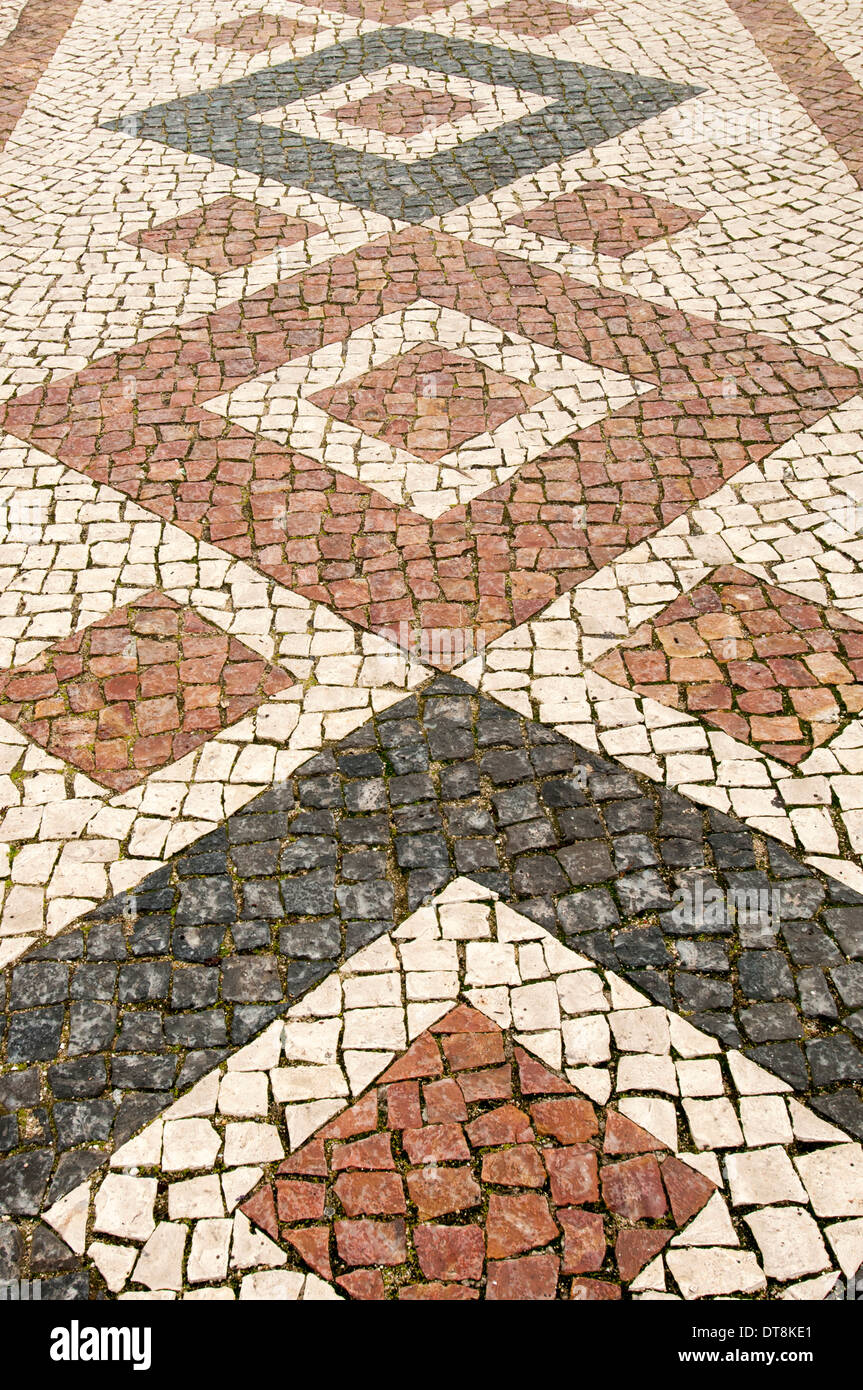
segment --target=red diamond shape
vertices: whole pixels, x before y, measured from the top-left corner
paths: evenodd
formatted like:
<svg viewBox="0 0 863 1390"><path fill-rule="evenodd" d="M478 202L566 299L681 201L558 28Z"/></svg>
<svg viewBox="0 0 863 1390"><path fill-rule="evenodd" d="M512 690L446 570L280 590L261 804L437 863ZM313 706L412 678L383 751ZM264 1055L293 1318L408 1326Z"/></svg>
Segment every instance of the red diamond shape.
<svg viewBox="0 0 863 1390"><path fill-rule="evenodd" d="M596 12L592 9L585 9L560 3L556 0L509 0L503 4L492 8L487 14L475 16L473 21L483 27L492 27L519 34L540 38L559 32L579 23Z"/></svg>
<svg viewBox="0 0 863 1390"><path fill-rule="evenodd" d="M588 247L594 252L621 258L641 248L697 222L704 214L703 210L692 210L603 182L591 181L575 191L561 196L528 212L510 218L508 222L524 227L540 236L553 238Z"/></svg>
<svg viewBox="0 0 863 1390"><path fill-rule="evenodd" d="M189 37L205 42L209 42L221 47L237 48L253 54L284 44L294 38L315 35L316 25L282 15L257 12L216 27L193 32Z"/></svg>
<svg viewBox="0 0 863 1390"><path fill-rule="evenodd" d="M341 120L389 134L407 137L446 122L451 122L482 108L480 103L451 95L447 92L425 89L406 83L397 83L392 86L341 106L330 113Z"/></svg>
<svg viewBox="0 0 863 1390"><path fill-rule="evenodd" d="M368 434L384 439L392 446L402 448L432 463L469 439L493 429L547 397L547 393L490 369L478 361L433 345L420 345L362 376L310 396L313 403Z"/></svg>
<svg viewBox="0 0 863 1390"><path fill-rule="evenodd" d="M597 660L593 668L598 674L669 706L685 710L772 757L794 765L838 731L863 709L863 625L837 610L823 608L734 567L721 567L702 583L639 628L621 647Z"/></svg>
<svg viewBox="0 0 863 1390"><path fill-rule="evenodd" d="M326 230L320 224L290 217L247 200L229 195L190 213L124 238L130 244L143 246L217 275L250 263L271 253L280 246L290 245Z"/></svg>
<svg viewBox="0 0 863 1390"><path fill-rule="evenodd" d="M87 773L92 779L115 790L127 790L153 771L177 760L295 682L249 648L156 590L46 650L27 664L0 673L0 713L50 753Z"/></svg>

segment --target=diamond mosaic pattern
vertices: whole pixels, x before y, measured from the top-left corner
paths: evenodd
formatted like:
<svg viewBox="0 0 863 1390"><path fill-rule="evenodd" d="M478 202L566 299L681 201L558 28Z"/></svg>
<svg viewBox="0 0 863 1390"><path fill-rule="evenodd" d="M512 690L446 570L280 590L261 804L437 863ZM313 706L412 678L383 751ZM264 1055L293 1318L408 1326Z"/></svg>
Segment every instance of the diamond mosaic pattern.
<svg viewBox="0 0 863 1390"><path fill-rule="evenodd" d="M247 647L158 592L152 592L44 652L25 666L11 669L0 677L0 708L2 715L45 749L115 790L127 790L154 769L175 761L293 683L288 675L271 667Z"/></svg>
<svg viewBox="0 0 863 1390"><path fill-rule="evenodd" d="M137 136L221 161L244 171L348 201L387 216L418 222L443 213L497 187L620 134L698 94L698 86L534 55L526 56L499 46L462 40L449 41L433 33L393 26L270 68L243 79L125 115L113 128L132 122ZM493 86L498 92L498 110L487 132L420 162L383 169L378 158L274 126L258 126L253 118L273 108L325 94L336 84L389 64L401 63ZM403 5L374 5L368 13L354 5L347 13L395 25L394 13L405 19L426 11L430 3ZM542 110L510 119L508 91L524 89L544 99Z"/></svg>
<svg viewBox="0 0 863 1390"><path fill-rule="evenodd" d="M25 0L0 21L5 261L0 366L0 1286L40 1279L43 1300L817 1301L850 1298L863 1263L863 627L860 61L848 14L734 0L720 12L508 0L339 0L110 7Z"/></svg>

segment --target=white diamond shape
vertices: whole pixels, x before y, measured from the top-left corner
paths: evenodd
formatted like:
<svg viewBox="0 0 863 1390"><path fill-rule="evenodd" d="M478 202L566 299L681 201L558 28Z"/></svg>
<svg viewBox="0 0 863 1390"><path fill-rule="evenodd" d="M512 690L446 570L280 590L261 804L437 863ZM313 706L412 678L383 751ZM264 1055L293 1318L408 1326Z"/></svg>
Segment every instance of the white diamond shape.
<svg viewBox="0 0 863 1390"><path fill-rule="evenodd" d="M392 64L316 95L258 113L249 119L312 138L341 144L359 152L387 157L410 163L430 156L553 104L553 99L517 88L468 80L433 70L401 64ZM411 136L403 137L351 124L332 115L333 110L398 84L406 84L431 92L482 103L481 109L451 122L445 122Z"/></svg>
<svg viewBox="0 0 863 1390"><path fill-rule="evenodd" d="M407 308L381 317L342 340L287 363L207 402L205 408L256 434L315 459L431 519L505 481L521 467L573 433L609 415L652 387L615 370L599 368L424 299L418 299ZM494 430L473 437L432 463L333 417L307 398L320 391L356 379L422 343L440 346L517 380L548 392L548 398L514 416Z"/></svg>

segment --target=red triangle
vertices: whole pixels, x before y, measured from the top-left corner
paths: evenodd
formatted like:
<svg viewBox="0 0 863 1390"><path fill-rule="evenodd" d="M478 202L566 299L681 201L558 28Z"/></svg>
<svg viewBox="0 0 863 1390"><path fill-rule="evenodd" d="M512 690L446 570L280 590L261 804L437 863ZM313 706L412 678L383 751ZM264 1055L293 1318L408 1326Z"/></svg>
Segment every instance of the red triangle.
<svg viewBox="0 0 863 1390"><path fill-rule="evenodd" d="M530 1103L530 1113L539 1134L551 1136L562 1144L568 1144L588 1141L598 1134L599 1124L594 1107L588 1100L575 1096L538 1100Z"/></svg>
<svg viewBox="0 0 863 1390"><path fill-rule="evenodd" d="M649 1152L668 1148L669 1146L617 1111L609 1110L607 1113L603 1152L607 1154L631 1154Z"/></svg>
<svg viewBox="0 0 863 1390"><path fill-rule="evenodd" d="M550 1071L519 1047L515 1047L514 1054L518 1065L520 1088L524 1095L556 1093L576 1094L575 1088L567 1082Z"/></svg>
<svg viewBox="0 0 863 1390"><path fill-rule="evenodd" d="M394 1062L378 1079L379 1083L428 1077L442 1075L443 1069L440 1054L436 1043L429 1033L425 1032L419 1036L403 1055Z"/></svg>
<svg viewBox="0 0 863 1390"><path fill-rule="evenodd" d="M177 602L159 590L153 590L136 599L128 606L154 608L166 608L177 609L179 606ZM192 613L189 617L198 616ZM101 622L98 626L104 626Z"/></svg>
<svg viewBox="0 0 863 1390"><path fill-rule="evenodd" d="M671 1230L632 1229L622 1231L618 1234L615 1250L620 1276L626 1283L632 1280L669 1241L672 1234Z"/></svg>
<svg viewBox="0 0 863 1390"><path fill-rule="evenodd" d="M389 1132L374 1134L358 1140L340 1145L335 1150L332 1157L333 1172L351 1169L370 1171L390 1170L396 1168L392 1153L392 1140Z"/></svg>
<svg viewBox="0 0 863 1390"><path fill-rule="evenodd" d="M278 1228L273 1191L270 1184L265 1184L260 1187L245 1202L241 1204L240 1209L249 1219L263 1230L274 1240L278 1240Z"/></svg>
<svg viewBox="0 0 863 1390"><path fill-rule="evenodd" d="M324 1226L296 1228L284 1231L284 1240L295 1248L314 1272L332 1283L333 1275L329 1255L329 1227Z"/></svg>
<svg viewBox="0 0 863 1390"><path fill-rule="evenodd" d="M716 1184L698 1171L670 1155L661 1162L660 1169L670 1201L675 1223L680 1226L701 1210L716 1189Z"/></svg>

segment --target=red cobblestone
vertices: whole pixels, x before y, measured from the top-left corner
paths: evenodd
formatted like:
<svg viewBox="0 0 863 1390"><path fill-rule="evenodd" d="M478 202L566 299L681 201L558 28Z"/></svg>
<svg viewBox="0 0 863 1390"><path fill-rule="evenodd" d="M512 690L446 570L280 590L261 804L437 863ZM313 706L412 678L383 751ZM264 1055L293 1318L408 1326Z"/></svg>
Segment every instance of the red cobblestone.
<svg viewBox="0 0 863 1390"><path fill-rule="evenodd" d="M513 1105L508 1104L497 1107L487 1114L480 1116L466 1126L466 1132L472 1147L483 1147L495 1145L528 1143L535 1138L527 1113Z"/></svg>
<svg viewBox="0 0 863 1390"><path fill-rule="evenodd" d="M480 1033L458 1034L444 1035L442 1041L445 1055L452 1069L457 1071L492 1065L504 1061L502 1038L498 1034Z"/></svg>
<svg viewBox="0 0 863 1390"><path fill-rule="evenodd" d="M479 1289L470 1286L457 1283L446 1284L430 1283L404 1286L399 1291L399 1300L408 1301L468 1301L480 1299Z"/></svg>
<svg viewBox="0 0 863 1390"><path fill-rule="evenodd" d="M407 1255L405 1235L405 1224L403 1220L385 1221L362 1220L350 1221L336 1220L333 1224L339 1255L348 1265L359 1266L379 1265L394 1266L404 1263Z"/></svg>
<svg viewBox="0 0 863 1390"><path fill-rule="evenodd" d="M466 1121L468 1117L463 1095L456 1082L449 1077L438 1081L425 1083L423 1089L423 1099L428 1123L449 1122L453 1121L457 1122Z"/></svg>
<svg viewBox="0 0 863 1390"><path fill-rule="evenodd" d="M667 1243L671 1238L671 1231L637 1230L625 1230L618 1234L615 1247L615 1253L621 1278L627 1281L632 1280Z"/></svg>
<svg viewBox="0 0 863 1390"><path fill-rule="evenodd" d="M482 1276L485 1253L482 1229L476 1226L445 1226L421 1225L414 1230L414 1243L421 1270L428 1279L450 1281L477 1280Z"/></svg>
<svg viewBox="0 0 863 1390"><path fill-rule="evenodd" d="M555 1213L564 1233L564 1248L562 1272L566 1274L579 1274L597 1271L602 1267L606 1253L606 1243L603 1216L598 1213L562 1208Z"/></svg>
<svg viewBox="0 0 863 1390"><path fill-rule="evenodd" d="M559 1237L558 1227L550 1215L547 1199L539 1193L490 1195L486 1229L486 1239L489 1258L500 1258L519 1254L547 1244Z"/></svg>
<svg viewBox="0 0 863 1390"><path fill-rule="evenodd" d="M334 1184L334 1190L348 1217L364 1215L397 1215L405 1212L406 1208L402 1180L400 1174L376 1172L371 1173L352 1172L341 1174Z"/></svg>
<svg viewBox="0 0 863 1390"><path fill-rule="evenodd" d="M463 1159L469 1157L469 1151L461 1125L455 1124L430 1124L417 1129L407 1129L402 1132L402 1141L410 1162L414 1164Z"/></svg>
<svg viewBox="0 0 863 1390"><path fill-rule="evenodd" d="M407 1182L410 1199L416 1206L421 1219L435 1218L479 1205L481 1198L481 1189L473 1177L469 1168L437 1168L430 1167L408 1173Z"/></svg>
<svg viewBox="0 0 863 1390"><path fill-rule="evenodd" d="M674 1219L678 1226L685 1223L703 1207L716 1190L715 1184L708 1178L687 1164L672 1156L668 1156L661 1162L660 1169L662 1177L669 1199Z"/></svg>
<svg viewBox="0 0 863 1390"><path fill-rule="evenodd" d="M282 1232L282 1240L296 1250L313 1271L328 1281L332 1281L333 1276L329 1252L330 1231L327 1226L294 1228L285 1228Z"/></svg>
<svg viewBox="0 0 863 1390"><path fill-rule="evenodd" d="M656 1151L669 1148L666 1144L617 1111L610 1111L607 1117L603 1146L603 1152L607 1154L629 1154Z"/></svg>
<svg viewBox="0 0 863 1390"><path fill-rule="evenodd" d="M332 1161L333 1170L356 1169L367 1170L391 1169L395 1167L392 1151L390 1134L376 1134L364 1139L337 1145L333 1152Z"/></svg>
<svg viewBox="0 0 863 1390"><path fill-rule="evenodd" d="M393 1129L414 1128L422 1124L418 1083L413 1081L392 1084L386 1088L387 1120L388 1126Z"/></svg>
<svg viewBox="0 0 863 1390"><path fill-rule="evenodd" d="M498 1185L528 1187L541 1187L545 1185L547 1174L537 1149L531 1144L521 1144L500 1152L484 1154L482 1162L482 1181Z"/></svg>
<svg viewBox="0 0 863 1390"><path fill-rule="evenodd" d="M594 1108L588 1101L575 1097L565 1099L538 1101L531 1104L530 1113L538 1134L552 1136L564 1145L591 1139L598 1133L598 1121ZM611 1112L609 1119L610 1124L617 1112ZM606 1149L608 1140L606 1131Z"/></svg>
<svg viewBox="0 0 863 1390"><path fill-rule="evenodd" d="M559 1267L559 1258L551 1253L525 1256L518 1259L490 1262L488 1268L486 1296L488 1300L503 1301L548 1301L556 1298Z"/></svg>
<svg viewBox="0 0 863 1390"><path fill-rule="evenodd" d="M650 1154L603 1167L600 1175L603 1198L611 1211L631 1221L636 1221L646 1217L660 1218L668 1209L656 1159Z"/></svg>
<svg viewBox="0 0 863 1390"><path fill-rule="evenodd" d="M325 1197L325 1187L323 1183L289 1179L283 1179L276 1182L276 1196L278 1217L280 1221L289 1222L320 1219L324 1215Z"/></svg>
<svg viewBox="0 0 863 1390"><path fill-rule="evenodd" d="M573 1279L571 1287L571 1299L581 1301L598 1301L619 1300L622 1296L620 1287L607 1281L588 1279Z"/></svg>
<svg viewBox="0 0 863 1390"><path fill-rule="evenodd" d="M542 1151L550 1179L552 1197L557 1205L566 1205L597 1201L599 1197L597 1158L596 1151L585 1143L558 1149L548 1149Z"/></svg>

